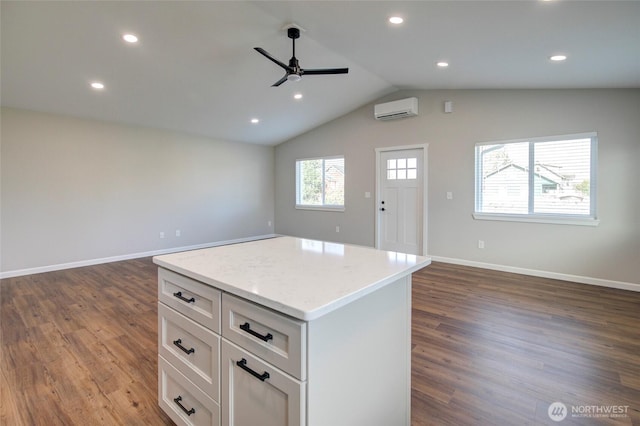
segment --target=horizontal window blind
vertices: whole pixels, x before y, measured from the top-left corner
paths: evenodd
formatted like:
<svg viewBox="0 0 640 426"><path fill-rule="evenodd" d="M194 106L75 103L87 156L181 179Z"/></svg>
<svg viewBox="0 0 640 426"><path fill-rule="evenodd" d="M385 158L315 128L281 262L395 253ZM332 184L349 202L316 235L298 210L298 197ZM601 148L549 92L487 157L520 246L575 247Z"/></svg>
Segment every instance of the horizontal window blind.
<svg viewBox="0 0 640 426"><path fill-rule="evenodd" d="M597 137L595 133L577 135L536 138L525 140L476 144L476 199L475 212L483 214L552 217L562 218L571 217L595 218L596 159Z"/></svg>

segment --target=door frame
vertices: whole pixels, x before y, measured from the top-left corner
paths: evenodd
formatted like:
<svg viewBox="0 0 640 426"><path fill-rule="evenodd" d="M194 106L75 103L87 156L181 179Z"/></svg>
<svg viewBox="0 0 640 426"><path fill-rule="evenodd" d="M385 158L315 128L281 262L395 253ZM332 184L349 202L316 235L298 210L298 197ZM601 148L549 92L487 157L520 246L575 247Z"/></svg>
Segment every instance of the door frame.
<svg viewBox="0 0 640 426"><path fill-rule="evenodd" d="M381 169L381 155L383 152L398 151L413 149L423 150L423 168L422 175L423 179L422 210L422 246L420 255L424 256L427 254L428 216L428 209L427 211L428 201L427 193L428 187L428 143L424 144L408 145L375 148L376 154L376 160L375 171L376 175L375 190L375 221L374 232L375 248L379 250L380 246L381 231L380 228L381 224L379 210L381 199L382 180Z"/></svg>

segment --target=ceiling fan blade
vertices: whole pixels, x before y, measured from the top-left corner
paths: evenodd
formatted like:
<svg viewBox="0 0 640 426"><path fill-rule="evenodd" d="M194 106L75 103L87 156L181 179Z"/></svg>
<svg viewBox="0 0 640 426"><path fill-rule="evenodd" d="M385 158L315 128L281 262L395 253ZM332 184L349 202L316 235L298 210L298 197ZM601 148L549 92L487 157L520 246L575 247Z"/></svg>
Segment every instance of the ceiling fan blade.
<svg viewBox="0 0 640 426"><path fill-rule="evenodd" d="M333 68L331 69L305 69L301 70L301 74L306 75L317 75L338 74L344 74L348 73L349 69L347 68Z"/></svg>
<svg viewBox="0 0 640 426"><path fill-rule="evenodd" d="M287 81L288 74L287 74L275 83L271 86L273 87L276 87L280 85L286 81Z"/></svg>
<svg viewBox="0 0 640 426"><path fill-rule="evenodd" d="M267 58L281 67L286 70L291 72L293 71L291 68L280 61L276 59L263 49L259 47L255 47L254 49L263 55Z"/></svg>

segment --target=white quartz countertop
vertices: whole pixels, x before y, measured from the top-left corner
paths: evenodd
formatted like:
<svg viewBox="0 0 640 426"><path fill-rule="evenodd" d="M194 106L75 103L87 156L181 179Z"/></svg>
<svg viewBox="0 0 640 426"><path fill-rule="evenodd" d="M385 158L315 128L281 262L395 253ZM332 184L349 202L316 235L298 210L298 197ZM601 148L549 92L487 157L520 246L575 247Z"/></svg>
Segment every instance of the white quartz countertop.
<svg viewBox="0 0 640 426"><path fill-rule="evenodd" d="M384 251L366 247L290 237L278 237L268 239L158 256L154 257L154 264L210 285L222 290L302 320L312 320L347 304L431 263L431 258Z"/></svg>

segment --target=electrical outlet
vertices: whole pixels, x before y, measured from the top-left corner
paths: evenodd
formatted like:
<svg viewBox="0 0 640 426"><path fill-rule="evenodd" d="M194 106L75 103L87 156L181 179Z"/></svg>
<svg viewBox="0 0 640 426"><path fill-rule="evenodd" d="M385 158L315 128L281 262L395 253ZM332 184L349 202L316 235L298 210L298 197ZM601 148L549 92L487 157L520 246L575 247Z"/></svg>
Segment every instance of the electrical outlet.
<svg viewBox="0 0 640 426"><path fill-rule="evenodd" d="M178 237L182 236L181 235L181 232L178 228L175 232L175 236Z"/></svg>
<svg viewBox="0 0 640 426"><path fill-rule="evenodd" d="M336 233L339 233L340 231L340 227L338 226L336 226Z"/></svg>
<svg viewBox="0 0 640 426"><path fill-rule="evenodd" d="M485 248L485 244L484 240L478 240L478 247L479 249L483 249Z"/></svg>
<svg viewBox="0 0 640 426"><path fill-rule="evenodd" d="M272 225L272 221L269 220L268 223L268 227L271 227Z"/></svg>
<svg viewBox="0 0 640 426"><path fill-rule="evenodd" d="M446 195L446 199L448 200L452 200L453 198L453 193L451 192L447 192Z"/></svg>
<svg viewBox="0 0 640 426"><path fill-rule="evenodd" d="M165 233L164 232L160 232L159 234L159 238L162 239L166 238L165 237Z"/></svg>

